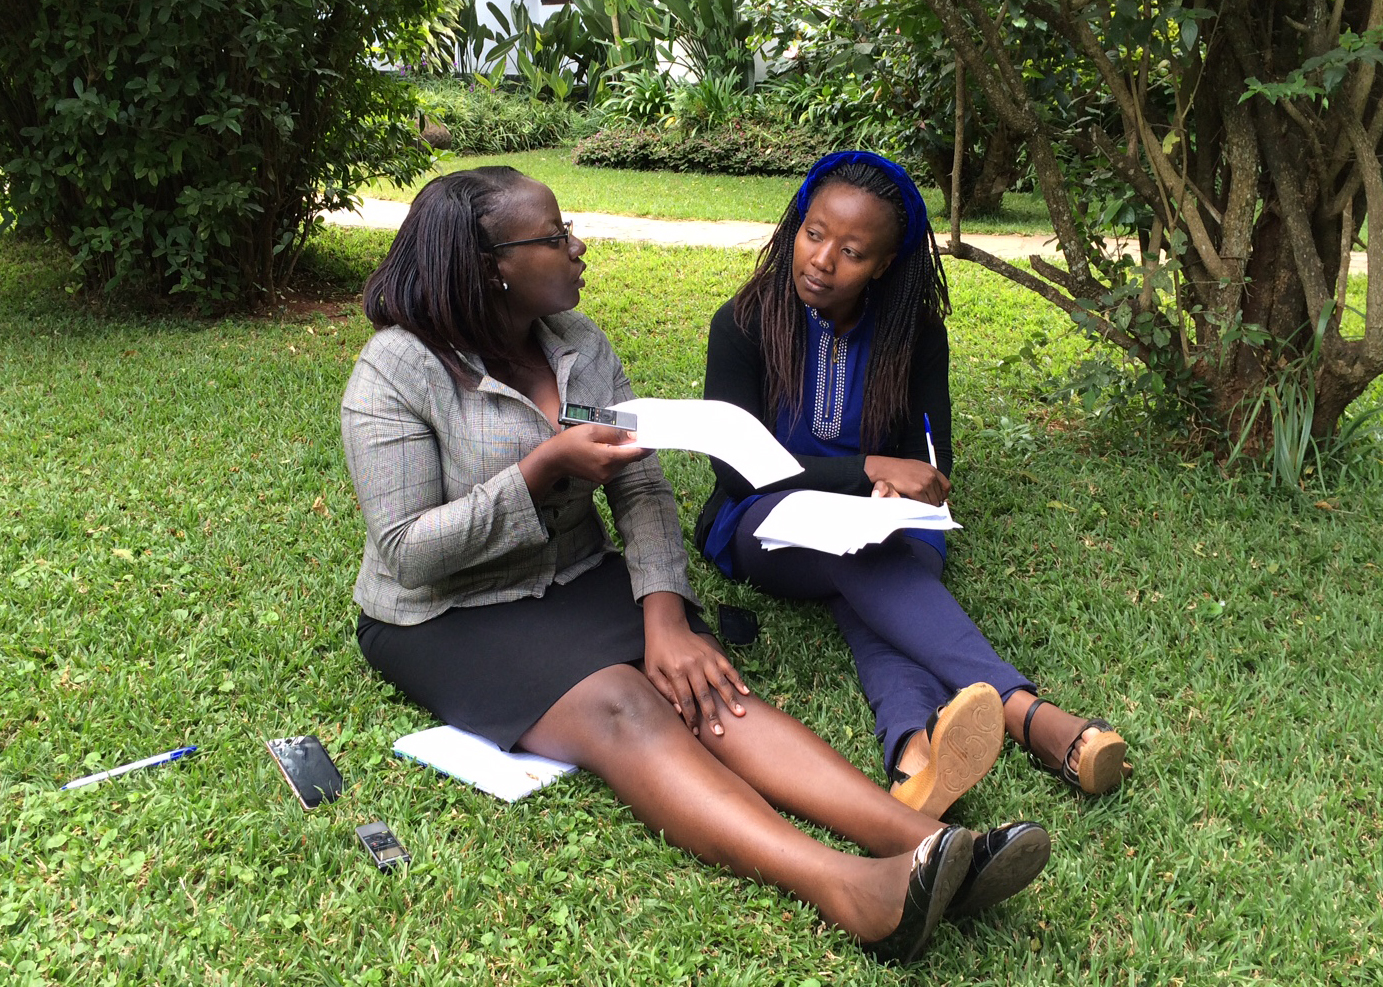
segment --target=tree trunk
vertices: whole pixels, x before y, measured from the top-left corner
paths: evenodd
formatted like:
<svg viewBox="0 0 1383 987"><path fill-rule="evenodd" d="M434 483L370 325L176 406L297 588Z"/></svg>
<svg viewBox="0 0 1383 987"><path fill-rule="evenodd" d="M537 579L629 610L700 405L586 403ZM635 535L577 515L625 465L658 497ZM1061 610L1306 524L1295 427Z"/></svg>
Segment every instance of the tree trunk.
<svg viewBox="0 0 1383 987"><path fill-rule="evenodd" d="M1345 409L1383 370L1383 76L1377 69L1383 0L1344 0L1294 5L1291 18L1259 0L1228 0L1207 6L1143 0L1136 18L1121 5L1092 5L1065 0L1030 0L1023 8L1063 37L1080 63L1089 113L1076 131L1058 132L1027 82L1035 62L1016 63L1003 36L1006 17L988 0L925 0L1001 128L986 148L996 156L994 172L970 158L961 182L971 211L998 174L1006 136L1025 142L1066 261L1064 269L1034 259L1039 278L959 243L953 255L976 260L1052 300L1092 331L1159 374L1213 429L1234 439L1267 388L1282 396L1314 388L1313 436L1324 439L1334 431ZM1344 338L1340 332L1346 266L1365 214L1369 218L1370 281L1362 337ZM1092 228L1085 205L1136 218L1115 231ZM1110 258L1111 231L1142 247L1138 255Z"/></svg>

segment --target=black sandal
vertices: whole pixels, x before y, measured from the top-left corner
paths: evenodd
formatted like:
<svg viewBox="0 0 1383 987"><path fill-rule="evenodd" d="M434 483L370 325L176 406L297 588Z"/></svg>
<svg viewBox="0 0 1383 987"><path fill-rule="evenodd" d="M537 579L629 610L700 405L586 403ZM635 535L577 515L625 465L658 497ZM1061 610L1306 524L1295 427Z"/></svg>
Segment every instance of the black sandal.
<svg viewBox="0 0 1383 987"><path fill-rule="evenodd" d="M1058 766L1048 765L1034 752L1030 738L1030 727L1038 708L1050 702L1038 697L1026 713L1023 726L1023 746L1033 766L1060 778L1073 788L1090 795L1102 795L1118 787L1132 772L1132 767L1125 760L1127 744L1108 722L1100 718L1089 719L1080 727ZM1076 746L1091 727L1100 731L1095 738L1087 741L1080 753L1079 764L1073 767L1071 762L1076 753Z"/></svg>

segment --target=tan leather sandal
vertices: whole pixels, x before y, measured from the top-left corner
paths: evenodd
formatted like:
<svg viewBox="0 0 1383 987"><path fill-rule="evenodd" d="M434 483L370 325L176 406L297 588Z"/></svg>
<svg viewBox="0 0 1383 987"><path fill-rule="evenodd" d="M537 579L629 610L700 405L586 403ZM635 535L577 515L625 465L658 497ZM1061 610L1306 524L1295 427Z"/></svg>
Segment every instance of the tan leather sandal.
<svg viewBox="0 0 1383 987"><path fill-rule="evenodd" d="M1037 698L1027 712L1023 726L1023 746L1034 766L1059 777L1072 787L1089 795L1103 795L1113 790L1132 774L1132 766L1125 760L1127 744L1108 722L1099 718L1089 719L1080 727L1058 766L1048 765L1034 753L1030 738L1030 728L1037 709L1049 701ZM1080 752L1079 763L1073 766L1072 761L1076 754L1076 748L1087 730L1094 728L1100 731L1096 736L1086 741Z"/></svg>
<svg viewBox="0 0 1383 987"><path fill-rule="evenodd" d="M976 683L959 690L952 699L934 712L926 728L931 747L928 764L914 775L909 776L895 769L891 776L898 785L892 791L894 797L926 815L937 819L990 770L999 755L1004 735L1003 702L994 687L986 683Z"/></svg>

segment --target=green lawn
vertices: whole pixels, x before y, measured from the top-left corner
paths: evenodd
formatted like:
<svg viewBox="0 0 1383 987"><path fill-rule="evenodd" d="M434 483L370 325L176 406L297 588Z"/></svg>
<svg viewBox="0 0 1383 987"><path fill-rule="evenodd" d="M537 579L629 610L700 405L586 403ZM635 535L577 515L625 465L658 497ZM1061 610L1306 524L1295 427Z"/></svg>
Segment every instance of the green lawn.
<svg viewBox="0 0 1383 987"><path fill-rule="evenodd" d="M508 164L552 187L564 209L668 219L734 220L776 223L800 183L801 177L732 176L638 171L572 166L570 149L558 148L527 152L446 159L427 175L405 189L383 181L367 188L364 195L410 202L418 189L434 175L489 164ZM977 218L964 224L967 233L1050 233L1051 225L1039 195L1013 192L1005 197L1003 213L996 217ZM923 193L940 236L949 230L949 218L944 212L941 192L925 187Z"/></svg>
<svg viewBox="0 0 1383 987"><path fill-rule="evenodd" d="M1065 706L1110 718L1130 741L1137 774L1116 796L1081 800L1011 750L952 814L975 827L1018 817L1042 820L1055 836L1052 863L1032 889L971 924L943 927L917 971L881 968L790 897L699 864L648 833L596 778L580 774L511 807L389 755L392 740L431 721L366 670L353 641L350 591L364 535L339 448L337 401L369 326L352 311L276 319L159 319L94 309L64 293L65 262L49 251L4 237L0 241L0 826L0 982L8 985L591 984L1354 984L1383 982L1383 831L1378 796L1383 590L1378 521L1383 514L1383 450L1363 446L1344 479L1308 493L1273 491L1254 475L1225 478L1207 458L1185 459L1129 422L1096 421L1034 399L1035 370L999 362L1036 326L1062 324L1016 289L973 267L953 267L953 385L957 408L956 532L948 583L1000 650ZM592 244L585 310L607 329L642 394L696 396L708 315L747 273L747 253ZM705 602L754 606L764 622L760 643L735 655L752 688L808 722L877 779L882 765L847 651L819 608L770 603L695 563L693 577ZM304 814L267 756L264 738L316 732L335 755L350 787L341 801ZM356 283L388 235L334 231L309 264ZM355 843L354 826L385 819L415 857L407 873L377 875ZM194 758L72 792L56 791L63 780L186 743L202 747ZM705 459L677 452L663 457L689 527L711 480ZM1070 339L1052 349L1057 364L1079 358L1082 348Z"/></svg>

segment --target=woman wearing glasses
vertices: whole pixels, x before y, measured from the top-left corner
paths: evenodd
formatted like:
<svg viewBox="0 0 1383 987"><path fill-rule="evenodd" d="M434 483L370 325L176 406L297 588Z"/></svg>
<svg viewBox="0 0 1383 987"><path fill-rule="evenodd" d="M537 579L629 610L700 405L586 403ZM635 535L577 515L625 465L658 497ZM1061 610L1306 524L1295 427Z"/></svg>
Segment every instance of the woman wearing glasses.
<svg viewBox="0 0 1383 987"><path fill-rule="evenodd" d="M1046 833L1033 823L1019 823L976 835L931 819L892 799L798 722L752 695L697 615L673 498L655 457L631 444L629 434L599 425L558 426L562 402L607 406L633 396L627 379L605 336L575 309L583 283L585 246L563 221L551 190L509 168L485 168L437 178L420 191L385 261L365 284L365 311L377 330L360 354L341 405L347 462L368 531L356 593L361 651L382 675L447 723L484 735L505 749L521 749L576 763L600 775L649 827L702 858L793 892L886 959L912 960L944 915L972 912L1018 892L1043 868L1050 848ZM827 847L783 819L780 809L828 827L876 854L866 858ZM626 553L615 553L591 497L603 485Z"/></svg>

